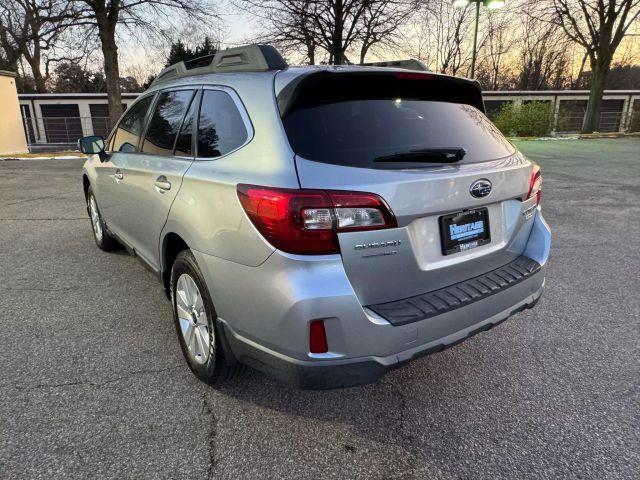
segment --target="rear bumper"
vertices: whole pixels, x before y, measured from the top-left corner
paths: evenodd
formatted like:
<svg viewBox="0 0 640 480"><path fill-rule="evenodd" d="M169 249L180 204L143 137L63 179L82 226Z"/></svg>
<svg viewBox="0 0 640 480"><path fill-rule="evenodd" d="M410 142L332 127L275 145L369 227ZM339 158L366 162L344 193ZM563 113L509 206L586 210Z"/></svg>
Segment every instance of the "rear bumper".
<svg viewBox="0 0 640 480"><path fill-rule="evenodd" d="M544 290L545 273L551 238L549 228L538 213L523 255L537 262L539 268L523 279L484 298L407 323L390 321L361 305L347 277L339 255L301 258L276 252L259 267L249 267L198 252L194 253L206 279L230 352L241 362L252 366L283 381L307 388L336 388L370 383L388 371L414 358L447 348L481 331L491 328L517 312L535 305ZM309 354L309 323L318 319L324 320L330 351L324 354Z"/></svg>
<svg viewBox="0 0 640 480"><path fill-rule="evenodd" d="M388 371L399 367L414 359L447 349L477 334L490 329L517 313L536 305L544 290L544 271L540 271L531 278L522 283L540 284L536 291L519 302L481 321L476 322L439 339L384 357L367 357L348 359L302 361L268 349L237 334L228 323L223 321L226 340L234 355L238 360L271 376L282 382L306 389L327 389L348 387L362 385L374 382ZM456 309L456 315L476 317L478 304ZM452 318L442 318L442 322L456 321ZM520 287L527 289L526 284ZM497 299L482 301L491 302Z"/></svg>

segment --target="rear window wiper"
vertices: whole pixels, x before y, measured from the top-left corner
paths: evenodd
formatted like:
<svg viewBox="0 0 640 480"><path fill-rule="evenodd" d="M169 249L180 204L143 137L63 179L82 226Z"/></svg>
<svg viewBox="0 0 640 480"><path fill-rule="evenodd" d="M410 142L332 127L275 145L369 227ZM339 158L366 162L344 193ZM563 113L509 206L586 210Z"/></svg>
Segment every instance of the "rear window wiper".
<svg viewBox="0 0 640 480"><path fill-rule="evenodd" d="M461 161L467 153L465 149L460 147L452 148L434 148L410 150L406 152L401 152L374 158L374 162L403 162L426 163L455 163Z"/></svg>

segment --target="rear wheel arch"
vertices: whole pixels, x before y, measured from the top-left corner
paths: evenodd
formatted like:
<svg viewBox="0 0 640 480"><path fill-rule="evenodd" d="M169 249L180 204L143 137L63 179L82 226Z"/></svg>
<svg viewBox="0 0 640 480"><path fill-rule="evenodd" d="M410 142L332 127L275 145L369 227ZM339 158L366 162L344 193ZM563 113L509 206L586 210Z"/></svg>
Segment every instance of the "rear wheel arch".
<svg viewBox="0 0 640 480"><path fill-rule="evenodd" d="M162 282L168 296L170 296L170 286L171 270L174 262L179 253L190 248L186 241L178 234L173 232L169 232L164 237L162 244L161 258L162 260Z"/></svg>

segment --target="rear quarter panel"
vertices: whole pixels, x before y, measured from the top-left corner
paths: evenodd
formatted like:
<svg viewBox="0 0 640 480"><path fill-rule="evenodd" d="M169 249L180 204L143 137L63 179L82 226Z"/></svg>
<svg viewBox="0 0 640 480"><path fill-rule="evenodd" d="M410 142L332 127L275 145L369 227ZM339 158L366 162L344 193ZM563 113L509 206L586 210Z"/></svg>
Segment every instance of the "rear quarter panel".
<svg viewBox="0 0 640 480"><path fill-rule="evenodd" d="M231 80L227 78L224 85L233 89L240 97L252 125L252 137L248 143L238 150L220 158L207 160L196 160L185 175L182 186L171 209L163 235L173 232L181 236L191 248L203 253L250 266L257 266L264 262L274 250L262 237L251 223L240 205L236 191L237 183L244 183L292 188L299 188L294 161L294 156L288 144L280 121L273 91L273 75L258 75L244 74ZM213 77L208 85L217 84Z"/></svg>

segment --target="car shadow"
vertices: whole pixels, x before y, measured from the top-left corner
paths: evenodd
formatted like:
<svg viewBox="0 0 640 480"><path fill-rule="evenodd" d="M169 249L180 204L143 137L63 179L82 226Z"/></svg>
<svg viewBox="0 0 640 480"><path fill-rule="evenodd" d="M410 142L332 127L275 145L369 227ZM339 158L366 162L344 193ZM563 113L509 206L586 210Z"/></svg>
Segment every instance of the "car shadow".
<svg viewBox="0 0 640 480"><path fill-rule="evenodd" d="M251 369L215 390L223 395L289 416L293 416L346 426L350 434L342 446L345 452L356 452L363 444L373 442L392 447L388 454L407 456L418 470L426 465L439 471L455 474L456 466L439 460L447 457L447 444L462 444L460 428L444 428L438 423L444 419L455 425L456 418L451 418L451 401L439 375L434 378L430 375L433 360L426 356L389 373L375 383L363 386L329 390L303 390L278 382L259 372ZM415 392L412 387L419 381L421 386ZM436 437L429 435L430 430L436 433ZM426 442L421 433L428 435ZM421 430L417 436L416 425Z"/></svg>

